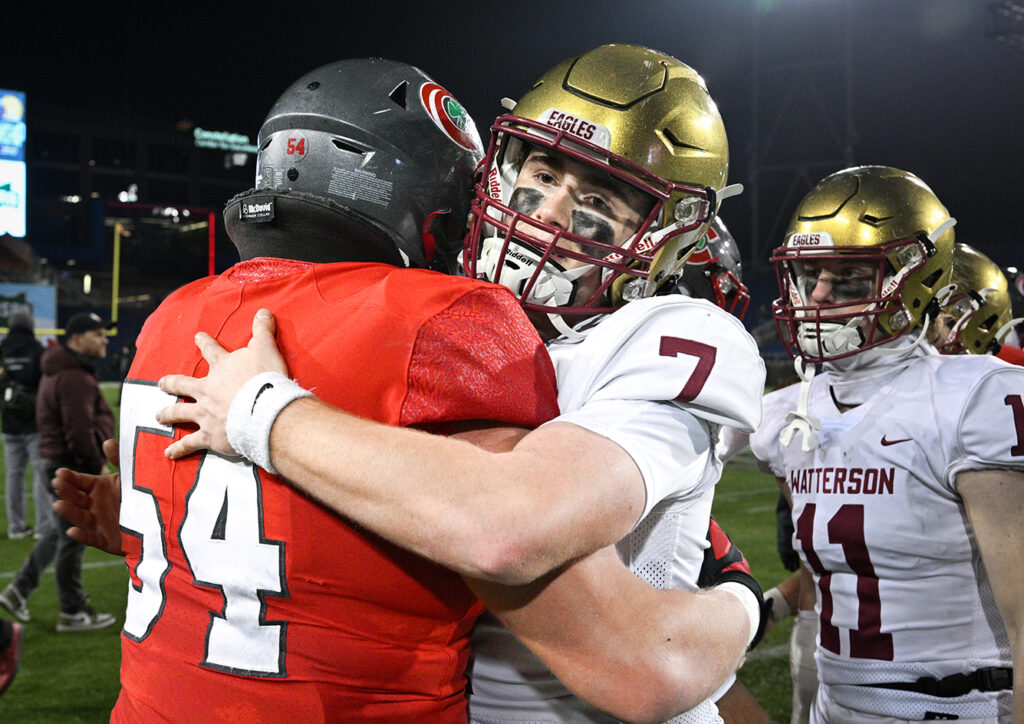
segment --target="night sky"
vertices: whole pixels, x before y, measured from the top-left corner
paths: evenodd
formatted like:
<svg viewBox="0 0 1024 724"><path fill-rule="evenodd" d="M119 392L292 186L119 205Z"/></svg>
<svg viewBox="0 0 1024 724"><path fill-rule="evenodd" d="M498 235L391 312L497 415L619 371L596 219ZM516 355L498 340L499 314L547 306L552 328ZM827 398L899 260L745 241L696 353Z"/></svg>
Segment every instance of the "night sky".
<svg viewBox="0 0 1024 724"><path fill-rule="evenodd" d="M485 135L503 96L517 97L548 67L568 56L607 42L638 43L670 53L702 72L726 122L732 154L730 181L748 183L755 153L762 163L757 241L752 239L751 194L727 201L721 212L746 256L776 247L793 206L813 182L851 162L888 164L915 172L931 186L958 220L958 239L979 247L1001 264L1024 263L1018 242L1024 222L1019 166L1024 162L1024 51L988 36L991 0L603 0L491 2L342 2L147 4L143 9L121 4L78 4L70 16L54 3L31 3L32 9L5 13L0 53L0 86L27 92L27 121L31 130L32 103L125 112L255 135L266 111L289 82L314 67L346 57L386 56L419 66L460 98ZM807 161L820 161L800 180L796 167ZM851 72L848 84L842 69L847 58ZM759 116L754 135L755 90Z"/></svg>

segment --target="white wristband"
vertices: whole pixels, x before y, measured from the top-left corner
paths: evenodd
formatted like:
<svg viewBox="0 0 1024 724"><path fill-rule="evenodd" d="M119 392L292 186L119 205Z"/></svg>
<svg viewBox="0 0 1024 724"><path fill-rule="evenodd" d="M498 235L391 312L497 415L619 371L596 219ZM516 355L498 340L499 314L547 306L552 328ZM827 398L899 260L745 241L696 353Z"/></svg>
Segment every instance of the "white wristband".
<svg viewBox="0 0 1024 724"><path fill-rule="evenodd" d="M764 596L766 601L770 600L773 602L771 611L773 620L777 622L786 619L794 614L794 609L782 593L777 587L773 587L766 592Z"/></svg>
<svg viewBox="0 0 1024 724"><path fill-rule="evenodd" d="M743 584L733 581L728 581L713 587L713 590L719 590L727 592L738 598L743 605L749 618L750 625L747 643L748 648L753 640L758 630L760 623L760 611L759 604L753 591Z"/></svg>
<svg viewBox="0 0 1024 724"><path fill-rule="evenodd" d="M265 372L250 378L239 390L233 398L226 422L226 433L229 444L239 453L270 473L278 473L271 463L269 447L270 430L276 418L283 408L294 400L313 395L283 374L273 372Z"/></svg>

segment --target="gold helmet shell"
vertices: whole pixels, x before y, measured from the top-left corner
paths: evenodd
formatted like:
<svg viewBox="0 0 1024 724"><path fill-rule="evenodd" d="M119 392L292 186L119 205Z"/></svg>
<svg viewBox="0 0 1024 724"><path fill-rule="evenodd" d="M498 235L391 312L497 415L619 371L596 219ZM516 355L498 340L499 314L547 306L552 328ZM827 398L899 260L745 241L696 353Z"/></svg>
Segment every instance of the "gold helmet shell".
<svg viewBox="0 0 1024 724"><path fill-rule="evenodd" d="M772 260L776 265L782 297L774 304L777 325L791 354L798 354L808 361L835 359L881 344L922 324L927 313L933 320L937 313L936 295L948 282L952 263L955 222L931 189L913 173L885 166L858 166L837 172L820 181L800 202L788 226L784 245L773 252ZM801 265L810 261L859 261L876 264L874 292L856 300L863 308L850 313L851 300L844 300L843 304L812 304L798 279ZM819 340L817 351L799 343L801 330L806 338L811 327L819 327L809 337L821 337L822 323L843 325L848 328L859 325L861 340L830 350Z"/></svg>
<svg viewBox="0 0 1024 724"><path fill-rule="evenodd" d="M988 352L997 335L1011 320L1011 305L1008 282L1001 268L983 253L966 244L957 242L954 247L951 284L956 286L940 309L953 317L953 328L948 336L937 345L942 353L951 354L966 352L974 354L984 354Z"/></svg>
<svg viewBox="0 0 1024 724"><path fill-rule="evenodd" d="M492 128L492 141L474 206L474 227L468 237L463 260L467 273L477 277L481 234L515 212L507 207L524 145L545 146L592 165L650 195L654 207L635 236L620 246L598 247L585 261L605 269L602 286L590 299L543 305L531 300L529 282L514 289L527 308L560 313L588 313L610 311L624 302L624 282L639 278L626 297L650 296L677 271L694 245L700 240L715 215L728 173L728 141L722 119L702 77L689 66L662 52L635 45L610 43L555 64L516 104L510 114L499 117ZM534 238L519 243L535 249L541 265L549 258ZM498 263L496 282L506 270Z"/></svg>
<svg viewBox="0 0 1024 724"><path fill-rule="evenodd" d="M609 150L618 157L629 161L660 177L682 184L719 190L725 186L728 172L728 140L718 108L708 92L704 79L691 67L669 55L644 47L625 44L609 44L563 61L544 74L514 107L515 115L534 120L541 119L547 110L555 108L604 127L610 132Z"/></svg>

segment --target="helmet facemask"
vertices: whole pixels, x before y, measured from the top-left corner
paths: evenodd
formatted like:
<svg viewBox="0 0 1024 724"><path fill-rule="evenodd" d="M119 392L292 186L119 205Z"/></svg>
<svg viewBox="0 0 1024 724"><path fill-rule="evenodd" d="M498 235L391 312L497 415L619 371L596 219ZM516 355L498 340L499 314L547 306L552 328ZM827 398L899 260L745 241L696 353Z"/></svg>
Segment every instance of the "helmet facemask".
<svg viewBox="0 0 1024 724"><path fill-rule="evenodd" d="M777 250L772 257L783 296L773 304L773 314L782 341L791 354L801 356L808 364L837 360L880 345L910 330L913 318L904 307L902 297L907 278L923 267L929 255L930 241L922 236L872 247L840 246L823 248L819 247L787 246ZM822 283L830 284L829 296L833 301L816 303L811 296L820 276L828 275Z"/></svg>
<svg viewBox="0 0 1024 724"><path fill-rule="evenodd" d="M597 145L529 119L508 115L500 117L492 128L492 139L472 208L473 222L462 259L467 274L510 287L526 309L555 314L590 314L612 312L631 291L623 291L629 282L635 297L643 296L652 264L658 252L671 241L681 242L680 235L693 236L687 247L696 245L711 219L716 204L713 190L670 182ZM536 200L522 185L516 188L519 173L531 150L570 162L590 171L628 193L650 201L650 210L635 217L635 229L624 240L612 238L596 224L588 224L586 218L573 216L572 231L545 222L532 215ZM582 291L580 277L599 270L600 278L592 290Z"/></svg>
<svg viewBox="0 0 1024 724"><path fill-rule="evenodd" d="M1020 318L1010 319L1008 313L993 312L987 295L997 290L987 289L977 293L955 296L940 314L939 322L945 315L947 324L936 332L933 344L941 354L948 355L993 353L997 351L1014 326L1021 322Z"/></svg>

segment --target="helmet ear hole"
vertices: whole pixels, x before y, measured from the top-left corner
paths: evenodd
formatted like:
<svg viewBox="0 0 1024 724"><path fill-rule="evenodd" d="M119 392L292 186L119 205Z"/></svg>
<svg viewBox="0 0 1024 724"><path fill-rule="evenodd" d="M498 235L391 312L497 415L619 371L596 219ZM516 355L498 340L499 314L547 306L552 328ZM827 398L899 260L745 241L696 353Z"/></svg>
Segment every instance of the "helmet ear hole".
<svg viewBox="0 0 1024 724"><path fill-rule="evenodd" d="M332 143L337 149L347 152L362 155L366 152L358 147L341 139L333 138Z"/></svg>
<svg viewBox="0 0 1024 724"><path fill-rule="evenodd" d="M407 108L407 96L408 82L404 81L395 87L389 95L389 98L404 109Z"/></svg>
<svg viewBox="0 0 1024 724"><path fill-rule="evenodd" d="M947 270L943 268L937 269L922 281L922 285L929 290L934 290L936 285L944 275Z"/></svg>

